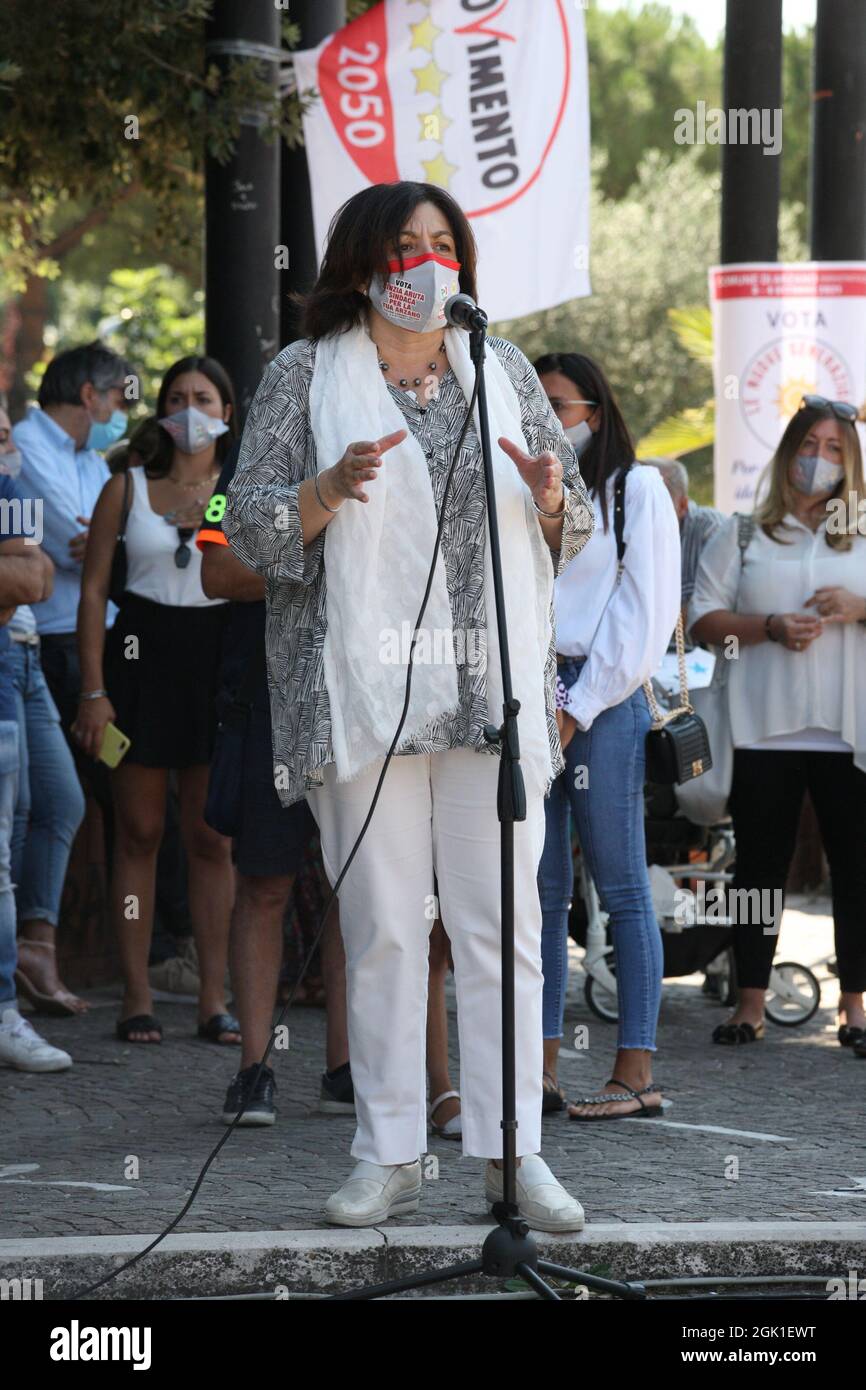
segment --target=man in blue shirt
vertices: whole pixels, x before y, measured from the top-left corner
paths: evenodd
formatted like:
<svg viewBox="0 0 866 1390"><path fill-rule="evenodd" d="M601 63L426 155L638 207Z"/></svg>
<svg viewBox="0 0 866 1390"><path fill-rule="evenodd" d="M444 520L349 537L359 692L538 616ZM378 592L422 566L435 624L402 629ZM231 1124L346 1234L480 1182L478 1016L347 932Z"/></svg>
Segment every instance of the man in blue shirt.
<svg viewBox="0 0 866 1390"><path fill-rule="evenodd" d="M38 390L38 407L31 407L25 418L14 427L13 438L23 460L18 483L20 493L42 504L42 545L56 567L54 593L36 608L35 614L41 642L43 671L67 733L76 716L80 684L76 631L82 564L90 516L110 470L100 453L125 434L129 404L137 398L136 379L125 360L98 342L62 352L49 363ZM114 622L115 608L109 604L108 622Z"/></svg>
<svg viewBox="0 0 866 1390"><path fill-rule="evenodd" d="M46 1043L18 1012L15 981L17 959L15 898L10 874L12 829L18 788L19 763L18 730L12 670L9 658L10 638L6 627L17 605L41 602L51 594L52 572L36 542L40 527L25 525L25 509L9 474L0 472L0 1064L26 1071L56 1071L68 1068L73 1062L67 1053Z"/></svg>

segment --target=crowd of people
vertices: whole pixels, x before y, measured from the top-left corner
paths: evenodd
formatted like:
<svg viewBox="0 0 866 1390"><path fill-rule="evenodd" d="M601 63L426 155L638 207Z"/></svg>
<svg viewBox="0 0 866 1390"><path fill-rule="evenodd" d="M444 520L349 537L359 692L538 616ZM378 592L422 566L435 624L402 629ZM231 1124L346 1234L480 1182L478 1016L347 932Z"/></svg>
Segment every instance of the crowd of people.
<svg viewBox="0 0 866 1390"><path fill-rule="evenodd" d="M441 306L453 292L476 293L476 252L469 222L450 196L432 185L401 183L366 188L335 219L317 283L301 305L302 336L268 366L240 436L233 386L221 364L205 356L184 357L165 372L153 412L126 437L136 369L99 342L59 353L41 376L37 402L14 427L0 414L0 1062L29 1071L66 1070L74 1059L42 1038L19 1007L78 1016L88 1005L59 978L56 937L70 851L90 797L101 808L123 995L115 1036L124 1044L160 1044L164 1031L154 1010L152 938L166 846L183 847L201 1040L239 1050L221 1114L264 1125L276 1118L274 1069L259 1065L271 1033L293 887L313 854L331 886L353 855L320 944L327 1029L320 1107L357 1114L353 1171L325 1206L327 1221L362 1227L417 1208L428 1128L486 1160L485 1198L501 1198L498 754L484 728L502 719L502 691L479 437L466 416L474 375L464 331L447 326ZM487 369L496 494L527 812L514 832L518 1196L521 1213L539 1230L580 1230L584 1210L540 1158L542 1115L561 1110L580 1123L659 1115L664 1093L652 1074L664 960L644 836L645 745L652 718L645 691L683 617L687 638L728 658L735 888L784 891L806 790L815 806L832 881L840 991L839 1042L866 1057L866 859L866 545L854 528L829 525L829 501L863 496L863 466L853 406L809 396L786 426L750 519L725 517L688 499L688 471L675 459L636 460L634 443L602 365L580 351L548 353L532 364L511 342L488 338ZM567 1097L558 1083L574 879L572 828L609 920L620 1012L611 1079L594 1095ZM776 936L763 922L735 920L732 930L740 994L732 1017L712 1034L719 1045L759 1042ZM389 658L383 637L412 623L427 591L423 631L459 637L450 659L416 658L406 702L406 661ZM449 1072L446 979L455 972L460 1050L459 1092Z"/></svg>

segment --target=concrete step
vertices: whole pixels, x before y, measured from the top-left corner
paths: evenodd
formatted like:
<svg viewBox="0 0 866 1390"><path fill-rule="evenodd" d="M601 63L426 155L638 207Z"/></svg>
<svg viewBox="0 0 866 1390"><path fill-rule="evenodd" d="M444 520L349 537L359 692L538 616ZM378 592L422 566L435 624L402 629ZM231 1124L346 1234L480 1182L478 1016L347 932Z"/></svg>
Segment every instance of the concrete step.
<svg viewBox="0 0 866 1390"><path fill-rule="evenodd" d="M155 1251L94 1295L101 1299L159 1299L264 1294L285 1298L295 1295L324 1295L478 1258L488 1227L481 1225L387 1227L356 1230L330 1229L172 1234ZM543 1259L614 1279L637 1281L679 1278L804 1275L843 1277L866 1266L866 1222L749 1222L595 1224L576 1235L556 1236L534 1233ZM0 1240L0 1280L41 1280L44 1300L68 1299L121 1266L154 1238L153 1234ZM498 1285L479 1274L436 1292L489 1292ZM0 1296L12 1296L3 1284Z"/></svg>

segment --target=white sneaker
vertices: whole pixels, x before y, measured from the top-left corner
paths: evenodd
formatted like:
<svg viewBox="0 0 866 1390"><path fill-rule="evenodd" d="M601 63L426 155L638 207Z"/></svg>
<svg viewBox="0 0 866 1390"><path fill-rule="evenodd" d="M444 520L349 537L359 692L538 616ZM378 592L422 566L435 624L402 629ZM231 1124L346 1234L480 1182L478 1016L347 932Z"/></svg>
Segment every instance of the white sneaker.
<svg viewBox="0 0 866 1390"><path fill-rule="evenodd" d="M585 1219L582 1205L565 1190L539 1155L527 1155L522 1158L516 1174L518 1212L532 1228L547 1232L578 1231L584 1229ZM490 1205L503 1199L503 1186L502 1171L488 1160L485 1176L485 1196Z"/></svg>
<svg viewBox="0 0 866 1390"><path fill-rule="evenodd" d="M328 1200L324 1209L325 1219L332 1224L359 1227L377 1224L393 1215L417 1211L420 1202L421 1180L420 1161L398 1166L382 1166L363 1160L358 1162L351 1176Z"/></svg>
<svg viewBox="0 0 866 1390"><path fill-rule="evenodd" d="M6 1065L22 1071L37 1072L51 1072L64 1070L72 1066L72 1058L68 1053L51 1045L38 1035L30 1023L13 1008L5 1008L0 1019L0 1065Z"/></svg>

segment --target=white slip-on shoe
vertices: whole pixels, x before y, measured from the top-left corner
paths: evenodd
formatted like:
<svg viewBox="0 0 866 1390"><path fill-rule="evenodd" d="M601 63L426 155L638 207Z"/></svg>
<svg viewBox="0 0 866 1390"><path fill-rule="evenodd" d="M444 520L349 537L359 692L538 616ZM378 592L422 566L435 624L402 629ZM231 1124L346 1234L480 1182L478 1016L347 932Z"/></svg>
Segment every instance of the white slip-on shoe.
<svg viewBox="0 0 866 1390"><path fill-rule="evenodd" d="M324 1209L325 1219L332 1224L360 1227L377 1224L393 1215L404 1214L416 1211L420 1203L421 1177L420 1161L398 1166L382 1166L363 1160L357 1163L350 1177L328 1200Z"/></svg>
<svg viewBox="0 0 866 1390"><path fill-rule="evenodd" d="M54 1072L67 1069L72 1066L72 1058L68 1053L51 1045L38 1035L30 1023L13 1008L5 1008L0 1019L0 1065L6 1065L22 1071L37 1072Z"/></svg>
<svg viewBox="0 0 866 1390"><path fill-rule="evenodd" d="M532 1228L547 1232L580 1231L585 1223L584 1211L580 1203L570 1195L558 1181L540 1155L527 1155L522 1157L516 1176L517 1199L519 1213ZM485 1176L485 1196L490 1205L503 1199L502 1171L488 1160Z"/></svg>

